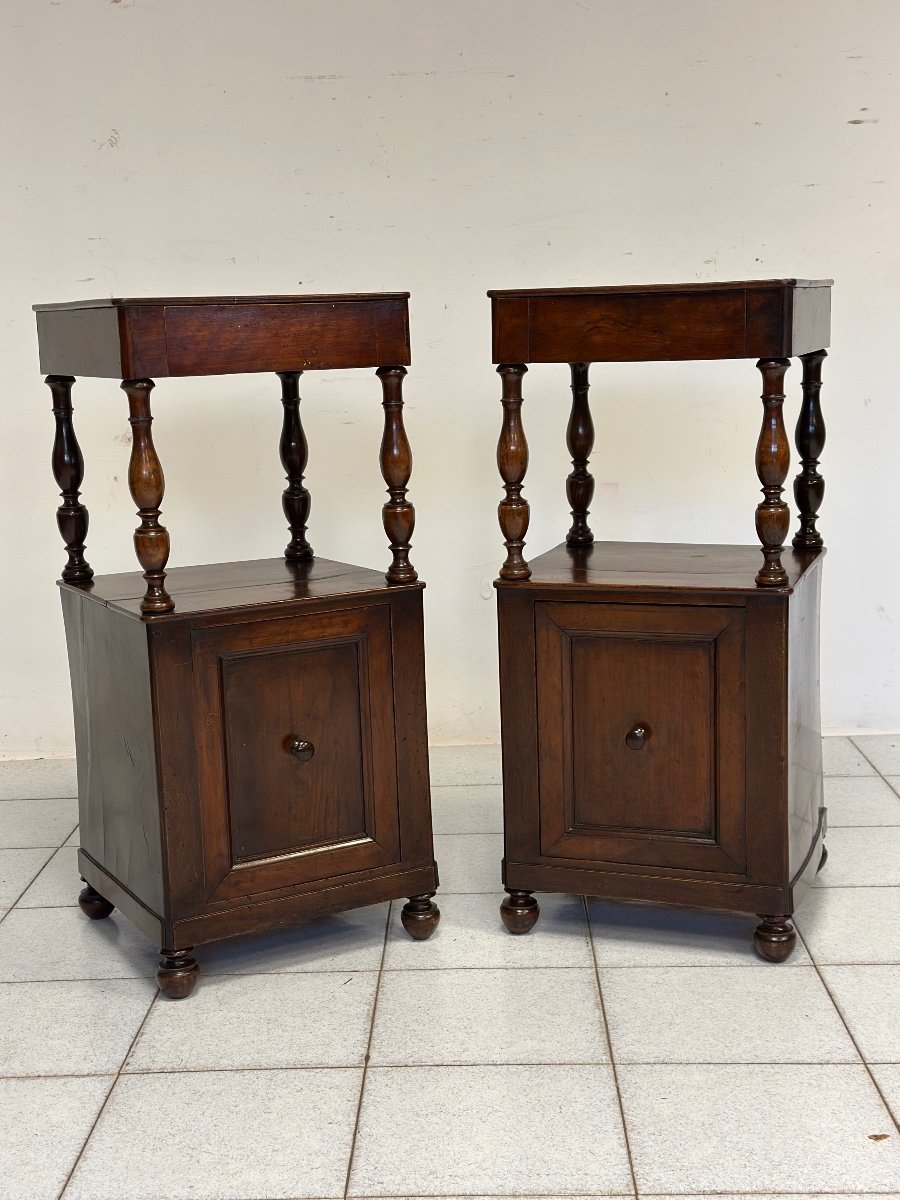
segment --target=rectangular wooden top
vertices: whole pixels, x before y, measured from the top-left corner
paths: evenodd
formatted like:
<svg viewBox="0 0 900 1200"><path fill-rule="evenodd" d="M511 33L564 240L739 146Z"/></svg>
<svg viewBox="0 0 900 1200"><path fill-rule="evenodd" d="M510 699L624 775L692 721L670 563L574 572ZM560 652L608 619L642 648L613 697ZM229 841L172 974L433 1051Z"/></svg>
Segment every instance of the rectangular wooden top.
<svg viewBox="0 0 900 1200"><path fill-rule="evenodd" d="M780 556L788 576L788 584L783 588L760 589L755 581L762 559L759 546L745 545L599 541L584 547L570 547L563 543L544 553L528 560L533 574L527 581L496 580L497 588L561 587L573 600L580 589L593 592L609 589L611 598L625 590L680 594L690 590L759 595L780 595L792 591L825 551L800 551L787 547Z"/></svg>
<svg viewBox="0 0 900 1200"><path fill-rule="evenodd" d="M279 558L171 568L166 573L166 588L175 602L175 610L171 613L142 617L140 604L146 590L146 582L141 572L129 572L95 577L88 584L71 584L59 581L59 587L89 596L95 602L155 625L187 617L239 608L275 608L297 602L323 600L337 596L393 592L397 590L421 590L425 585L417 581L409 585L388 584L383 572L321 558L294 563Z"/></svg>
<svg viewBox="0 0 900 1200"><path fill-rule="evenodd" d="M637 361L789 357L828 347L830 343L830 280L777 279L752 281L535 289L491 290L494 363Z"/></svg>
<svg viewBox="0 0 900 1200"><path fill-rule="evenodd" d="M313 370L408 365L410 361L407 293L391 293L291 296L115 298L35 305L42 373L127 379L272 371Z"/></svg>

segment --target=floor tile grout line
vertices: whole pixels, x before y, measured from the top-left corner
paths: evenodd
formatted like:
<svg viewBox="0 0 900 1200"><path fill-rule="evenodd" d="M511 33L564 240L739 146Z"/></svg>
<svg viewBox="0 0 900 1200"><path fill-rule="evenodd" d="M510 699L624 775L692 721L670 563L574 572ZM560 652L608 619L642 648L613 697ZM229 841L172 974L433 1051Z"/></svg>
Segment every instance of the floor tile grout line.
<svg viewBox="0 0 900 1200"><path fill-rule="evenodd" d="M359 1071L363 1063L320 1063L256 1066L246 1065L157 1068L119 1069L118 1074L129 1078L151 1076L197 1074L233 1074L279 1072ZM857 1068L861 1065L900 1066L899 1062L866 1060L854 1061L811 1060L807 1059L766 1061L756 1060L619 1060L616 1066L639 1067L791 1067L795 1066L814 1067ZM558 1067L610 1067L610 1059L586 1061L553 1059L541 1061L498 1060L492 1061L379 1062L371 1065L378 1070L411 1070L444 1068L481 1070L506 1067L543 1069ZM63 1072L12 1075L0 1074L2 1080L88 1079L109 1077L113 1071L92 1071L83 1073Z"/></svg>
<svg viewBox="0 0 900 1200"><path fill-rule="evenodd" d="M372 1004L372 1012L367 1043L364 1058L357 1105L352 1134L343 1191L344 1200L348 1197L364 1094L368 1072L379 997L383 975L387 944L390 932L394 901L388 903L382 950Z"/></svg>
<svg viewBox="0 0 900 1200"><path fill-rule="evenodd" d="M837 1000L832 993L827 981L815 960L810 956L819 978L841 1021L887 1113L896 1130L900 1135L900 1113L895 1114L871 1068L872 1065L863 1053Z"/></svg>
<svg viewBox="0 0 900 1200"><path fill-rule="evenodd" d="M872 768L876 773L878 777L884 780L885 776L867 754L863 748L857 743L854 737L848 735L848 739L861 756ZM892 785L888 784L889 788Z"/></svg>
<svg viewBox="0 0 900 1200"><path fill-rule="evenodd" d="M634 1195L639 1195L634 1161L619 1080L618 1071L606 1009L595 946L588 902L586 896L581 896L587 927L588 941L591 949L597 993L607 1050L615 1088L632 1186Z"/></svg>
<svg viewBox="0 0 900 1200"><path fill-rule="evenodd" d="M60 845L41 866L6 911L0 914L0 924L2 924L6 919L17 907L20 901L55 855L62 846ZM48 847L30 847L25 849L48 849Z"/></svg>
<svg viewBox="0 0 900 1200"><path fill-rule="evenodd" d="M108 1104L113 1091L122 1075L124 1067L158 999L160 993L158 989L152 997L145 1013L125 1053L87 1135L67 1175L64 1183L57 1195L56 1200L63 1200L64 1195L104 1112Z"/></svg>

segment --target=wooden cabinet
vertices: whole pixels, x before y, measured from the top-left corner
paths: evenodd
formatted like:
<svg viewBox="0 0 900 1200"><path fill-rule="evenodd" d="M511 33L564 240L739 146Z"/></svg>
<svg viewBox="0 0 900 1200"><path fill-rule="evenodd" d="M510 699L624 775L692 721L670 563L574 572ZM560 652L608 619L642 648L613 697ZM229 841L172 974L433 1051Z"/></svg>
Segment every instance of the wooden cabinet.
<svg viewBox="0 0 900 1200"><path fill-rule="evenodd" d="M405 493L412 462L402 422L401 386L406 350L406 297L250 298L243 301L115 301L40 310L41 360L56 373L66 364L114 375L128 356L172 374L256 369L314 362L318 367L380 361L386 423L381 462L390 497L383 516L394 558L386 574L315 557L305 537L310 497L302 482L308 452L299 413L299 370L280 370L284 416L280 453L289 484L281 498L291 537L283 558L167 570L168 533L159 523L163 477L150 432L150 380L125 380L134 434L129 480L141 522L134 540L143 573L95 577L84 556L88 514L79 501L82 466L72 420L72 376L49 375L58 425L53 466L63 495L59 525L70 556L61 583L75 710L81 837L82 909L100 919L117 906L162 947L159 984L170 996L188 995L198 975L193 946L379 900L408 897L401 920L414 938L428 937L439 920L429 801L421 583L408 560L414 513Z"/></svg>
<svg viewBox="0 0 900 1200"><path fill-rule="evenodd" d="M767 283L533 293L494 293L495 360L503 381L504 422L497 457L507 491L499 512L508 554L497 583L505 809L504 920L512 933L528 932L539 916L534 891L550 890L759 913L756 949L774 962L788 956L796 938L790 918L824 857L825 809L823 804L818 686L818 627L823 546L815 524L824 486L816 468L825 438L819 405L820 370L828 335L828 284L773 280ZM763 551L749 546L595 542L587 520L593 485L588 468L594 429L588 401L588 354L607 360L762 355L764 418L756 459L764 496L756 517ZM522 492L528 452L521 415L524 362L507 362L511 350L541 361L571 354L573 400L567 436L574 466L566 486L574 520L565 543L527 563L523 555L529 508ZM789 465L780 386L792 352L804 362L803 401L796 434L803 467L795 485L801 526L789 550L783 544L788 510L780 496Z"/></svg>

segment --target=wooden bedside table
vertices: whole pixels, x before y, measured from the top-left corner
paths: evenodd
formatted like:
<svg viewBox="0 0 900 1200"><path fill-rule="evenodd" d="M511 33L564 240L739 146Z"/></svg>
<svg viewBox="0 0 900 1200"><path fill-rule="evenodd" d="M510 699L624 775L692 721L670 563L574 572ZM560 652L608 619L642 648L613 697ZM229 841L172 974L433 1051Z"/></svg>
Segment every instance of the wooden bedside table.
<svg viewBox="0 0 900 1200"><path fill-rule="evenodd" d="M506 493L498 512L508 554L497 580L505 817L503 921L512 933L527 933L538 919L537 889L758 913L761 919L753 940L760 955L775 962L787 958L797 940L790 918L825 856L818 678L819 604L823 543L815 525L825 486L817 468L826 437L819 402L821 368L830 336L830 281L788 280L729 283L492 292L493 358L503 382L504 417L497 458ZM595 542L587 520L594 484L587 467L595 436L587 395L590 362L755 358L763 380L763 421L755 458L764 497L755 514L761 550L750 547ZM573 401L566 435L574 468L566 481L573 522L564 544L528 563L523 554L530 509L521 492L529 454L521 420L522 380L529 362L570 363ZM801 358L803 399L795 437L802 467L793 487L801 519L791 549L784 550L791 515L781 496L791 457L782 414L782 382L793 355Z"/></svg>
<svg viewBox="0 0 900 1200"><path fill-rule="evenodd" d="M202 943L291 924L304 918L406 896L402 922L413 938L428 938L438 923L428 770L421 584L408 558L415 513L406 495L412 459L402 420L402 382L409 357L407 298L406 294L288 297L119 299L36 306L41 363L51 390L56 426L52 469L63 496L57 519L68 553L61 586L75 710L84 913L100 919L117 907L162 948L158 984L172 998L190 994L199 969L189 950ZM291 538L281 559L166 569L170 536L159 520L165 483L151 435L153 377L205 375L277 371L284 413L280 453L288 484L281 499ZM393 558L386 575L315 557L305 535L311 500L303 482L308 450L300 416L299 380L303 371L377 366L386 416L380 463L390 497L382 512ZM84 466L73 428L71 390L79 374L124 380L133 434L128 483L141 520L133 538L142 573L95 577L84 556L89 514L79 499Z"/></svg>

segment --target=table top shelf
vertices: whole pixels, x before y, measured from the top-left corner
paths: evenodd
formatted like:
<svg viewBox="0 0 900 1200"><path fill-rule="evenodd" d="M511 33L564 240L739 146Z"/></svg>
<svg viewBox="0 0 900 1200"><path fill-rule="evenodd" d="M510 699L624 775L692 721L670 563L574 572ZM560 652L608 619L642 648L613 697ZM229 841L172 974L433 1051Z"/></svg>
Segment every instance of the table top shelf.
<svg viewBox="0 0 900 1200"><path fill-rule="evenodd" d="M100 377L121 380L260 372L321 370L410 365L408 292L294 296L115 298L35 305L39 337L41 370L48 375Z"/></svg>
<svg viewBox="0 0 900 1200"><path fill-rule="evenodd" d="M826 348L830 343L830 308L831 280L789 279L715 283L667 284L490 291L493 322L493 362L499 364L554 362L652 361L787 358Z"/></svg>

